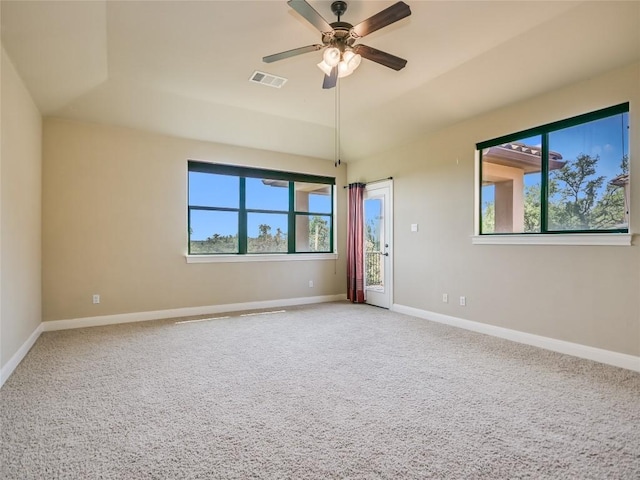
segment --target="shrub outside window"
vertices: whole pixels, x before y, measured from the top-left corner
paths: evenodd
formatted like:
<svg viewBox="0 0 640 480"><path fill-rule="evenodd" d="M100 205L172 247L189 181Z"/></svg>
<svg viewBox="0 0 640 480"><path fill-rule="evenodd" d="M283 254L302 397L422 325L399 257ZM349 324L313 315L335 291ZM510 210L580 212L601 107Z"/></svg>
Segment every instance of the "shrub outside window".
<svg viewBox="0 0 640 480"><path fill-rule="evenodd" d="M625 103L598 111L477 144L480 155L480 234L590 233L627 233L629 225L629 115L629 104Z"/></svg>
<svg viewBox="0 0 640 480"><path fill-rule="evenodd" d="M333 211L335 178L209 163L188 161L189 188L188 215L189 243L189 255L232 254L307 253L331 253L333 249Z"/></svg>

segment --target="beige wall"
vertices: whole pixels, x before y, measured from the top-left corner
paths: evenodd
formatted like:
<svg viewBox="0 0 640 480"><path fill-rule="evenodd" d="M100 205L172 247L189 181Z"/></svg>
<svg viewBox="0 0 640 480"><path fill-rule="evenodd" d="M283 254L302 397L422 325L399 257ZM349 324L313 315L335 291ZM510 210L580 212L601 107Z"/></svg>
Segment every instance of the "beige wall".
<svg viewBox="0 0 640 480"><path fill-rule="evenodd" d="M71 319L102 315L338 294L346 292L344 254L338 260L232 263L187 264L185 258L187 243L187 159L254 166L337 177L338 203L343 206L345 199L343 190L345 167L335 169L332 162L304 157L176 138L127 129L58 119L45 119L43 140L43 320ZM345 214L338 213L338 246L345 243ZM91 294L101 294L101 303L93 306ZM313 280L314 288L308 288L309 280Z"/></svg>
<svg viewBox="0 0 640 480"><path fill-rule="evenodd" d="M390 176L394 176L394 205L395 303L416 308L548 337L633 355L640 355L640 247L574 246L472 245L471 237L474 232L474 150L477 142L627 101L631 101L630 122L631 127L630 163L632 184L640 185L640 169L635 167L640 149L640 66L636 64L587 81L494 112L451 127L399 148L348 165L348 181L365 181ZM631 191L631 226L637 234L640 225L640 188ZM458 306L457 298L466 295L467 307ZM410 233L410 223L419 223L419 233ZM449 293L449 304L441 303L442 293Z"/></svg>
<svg viewBox="0 0 640 480"><path fill-rule="evenodd" d="M42 123L40 114L7 55L2 48L1 69L2 73L1 92L0 215L0 365L4 366L37 328L41 321L41 142Z"/></svg>

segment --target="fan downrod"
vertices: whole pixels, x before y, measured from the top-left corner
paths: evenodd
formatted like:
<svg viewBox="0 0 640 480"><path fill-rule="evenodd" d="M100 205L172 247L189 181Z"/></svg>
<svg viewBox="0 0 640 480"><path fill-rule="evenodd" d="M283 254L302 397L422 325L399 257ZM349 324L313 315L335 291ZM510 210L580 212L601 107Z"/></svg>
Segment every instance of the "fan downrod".
<svg viewBox="0 0 640 480"><path fill-rule="evenodd" d="M331 5L331 11L337 16L338 20L338 22L340 21L340 17L347 11L347 3L344 1L334 1Z"/></svg>

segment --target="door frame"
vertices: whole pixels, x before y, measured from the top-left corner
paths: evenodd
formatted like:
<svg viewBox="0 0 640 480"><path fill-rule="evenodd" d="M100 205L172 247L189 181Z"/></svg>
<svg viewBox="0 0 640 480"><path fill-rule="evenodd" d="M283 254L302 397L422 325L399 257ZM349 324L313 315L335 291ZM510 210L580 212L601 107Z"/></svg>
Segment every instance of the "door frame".
<svg viewBox="0 0 640 480"><path fill-rule="evenodd" d="M363 200L363 210L369 186L371 190L382 189L387 189L384 217L385 228L389 244L388 251L388 268L385 268L385 289L388 293L388 297L389 303L388 307L381 307L391 309L393 305L394 297L394 292L393 288L394 280L394 218L393 191L393 178L379 181L367 183L365 187L365 194ZM367 290L365 284L365 303L367 303ZM363 215L363 223L366 222L366 216ZM363 247L363 256L366 250ZM363 224L363 229L367 226ZM365 264L363 258L363 266Z"/></svg>

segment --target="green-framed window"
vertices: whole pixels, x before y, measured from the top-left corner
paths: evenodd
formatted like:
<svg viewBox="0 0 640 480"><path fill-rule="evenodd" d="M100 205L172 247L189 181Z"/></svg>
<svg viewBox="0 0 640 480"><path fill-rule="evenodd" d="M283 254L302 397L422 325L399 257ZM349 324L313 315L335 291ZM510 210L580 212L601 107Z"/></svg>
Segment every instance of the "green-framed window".
<svg viewBox="0 0 640 480"><path fill-rule="evenodd" d="M188 250L190 255L235 254L258 254L333 253L335 178L322 176L209 163L188 161Z"/></svg>
<svg viewBox="0 0 640 480"><path fill-rule="evenodd" d="M479 234L594 233L628 233L629 226L629 102L483 142L476 144L480 159L479 190Z"/></svg>

